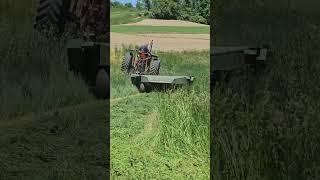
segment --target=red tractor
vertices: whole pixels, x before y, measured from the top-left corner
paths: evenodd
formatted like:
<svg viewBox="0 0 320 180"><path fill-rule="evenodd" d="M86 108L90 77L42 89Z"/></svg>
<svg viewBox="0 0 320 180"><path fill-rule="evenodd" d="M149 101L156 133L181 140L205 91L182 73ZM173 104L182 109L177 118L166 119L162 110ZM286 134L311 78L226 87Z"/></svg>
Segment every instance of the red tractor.
<svg viewBox="0 0 320 180"><path fill-rule="evenodd" d="M139 47L140 48L134 50L130 50L126 53L121 66L121 71L128 73L142 74L147 75L145 74L152 75L159 75L160 67L160 60L159 60L157 55L152 54L151 50L152 52L153 39L150 44L150 48L149 50L148 45L143 45Z"/></svg>

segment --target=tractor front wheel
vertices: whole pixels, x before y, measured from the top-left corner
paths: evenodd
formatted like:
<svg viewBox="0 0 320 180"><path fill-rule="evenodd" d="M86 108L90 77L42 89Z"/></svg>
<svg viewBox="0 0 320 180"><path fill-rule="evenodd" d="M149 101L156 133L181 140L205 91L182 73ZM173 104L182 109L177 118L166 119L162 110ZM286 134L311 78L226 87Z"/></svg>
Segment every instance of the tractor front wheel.
<svg viewBox="0 0 320 180"><path fill-rule="evenodd" d="M160 67L160 60L153 60L155 61L151 61L150 66L150 75L159 75Z"/></svg>
<svg viewBox="0 0 320 180"><path fill-rule="evenodd" d="M96 78L96 82L95 93L98 98L100 98L104 99L109 98L109 77L105 69L100 69L97 74Z"/></svg>

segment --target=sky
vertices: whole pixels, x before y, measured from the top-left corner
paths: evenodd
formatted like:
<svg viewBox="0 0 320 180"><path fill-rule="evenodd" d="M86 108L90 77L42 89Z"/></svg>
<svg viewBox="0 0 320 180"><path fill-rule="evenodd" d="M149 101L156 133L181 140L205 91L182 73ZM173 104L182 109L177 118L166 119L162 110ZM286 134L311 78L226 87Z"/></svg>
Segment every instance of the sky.
<svg viewBox="0 0 320 180"><path fill-rule="evenodd" d="M133 4L135 7L136 3L137 0L111 0L113 1L117 1L123 3L128 3L128 2Z"/></svg>

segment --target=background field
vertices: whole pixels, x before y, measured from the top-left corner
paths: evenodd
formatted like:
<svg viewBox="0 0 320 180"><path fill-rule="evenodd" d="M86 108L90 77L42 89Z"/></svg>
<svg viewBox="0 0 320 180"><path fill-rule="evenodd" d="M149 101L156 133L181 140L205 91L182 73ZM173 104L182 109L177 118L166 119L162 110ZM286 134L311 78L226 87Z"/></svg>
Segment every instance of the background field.
<svg viewBox="0 0 320 180"><path fill-rule="evenodd" d="M111 176L115 179L127 178L142 179L209 179L209 84L209 52L206 51L158 53L161 60L161 75L190 75L195 76L196 80L192 86L181 89L175 92L154 92L146 94L139 94L136 88L132 85L128 76L120 72L120 66L124 51L123 49L112 50L111 63L111 150Z"/></svg>
<svg viewBox="0 0 320 180"><path fill-rule="evenodd" d="M172 20L149 19L145 19L141 20L138 16L138 14L134 14L135 17L131 16L121 16L113 15L113 13L118 14L126 14L129 8L116 8L112 7L111 10L111 25L112 23L110 36L111 38L111 48L120 48L124 45L139 44L139 45L148 43L152 40L154 40L154 48L158 50L166 51L203 50L209 50L210 38L210 26L203 24L193 23L188 21ZM126 21L128 23L120 25L116 23L120 21L122 22ZM141 21L136 21L137 18ZM136 11L136 9L130 8Z"/></svg>
<svg viewBox="0 0 320 180"><path fill-rule="evenodd" d="M111 27L111 32L124 33L147 33L145 34L154 33L168 33L187 34L209 34L210 32L210 27L182 27L162 26L118 26L114 25L112 26Z"/></svg>
<svg viewBox="0 0 320 180"><path fill-rule="evenodd" d="M36 0L21 1L1 0L0 5L0 103L0 152L0 179L95 179L106 175L107 165L106 157L107 145L106 129L107 107L106 102L98 102L92 97L83 81L68 72L66 52L63 40L48 39L43 37L32 29Z"/></svg>
<svg viewBox="0 0 320 180"><path fill-rule="evenodd" d="M211 97L212 101L212 133L213 163L213 179L319 179L320 158L318 152L320 147L316 141L320 136L318 129L320 128L319 117L319 90L318 86L320 82L319 75L320 66L319 61L319 41L320 35L319 20L315 19L318 15L310 12L306 13L308 8L317 4L317 2L306 3L294 12L291 8L287 9L286 2L291 2L292 7L299 7L296 1L271 1L260 7L252 1L237 1L240 6L235 6L226 2L212 7L215 16L212 34L213 39L212 46L227 45L249 45L256 46L268 42L272 54L269 58L267 69L260 74L264 74L255 80L243 82L241 87L234 90L219 86L214 89ZM242 93L238 90L247 87L252 90ZM270 8L276 4L277 8Z"/></svg>

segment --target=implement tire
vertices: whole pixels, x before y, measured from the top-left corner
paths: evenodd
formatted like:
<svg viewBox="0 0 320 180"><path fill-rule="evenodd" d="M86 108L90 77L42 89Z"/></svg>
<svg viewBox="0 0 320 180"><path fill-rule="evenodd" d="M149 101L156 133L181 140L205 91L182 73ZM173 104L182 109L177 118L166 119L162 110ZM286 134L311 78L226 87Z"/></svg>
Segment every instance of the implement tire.
<svg viewBox="0 0 320 180"><path fill-rule="evenodd" d="M109 92L109 77L105 69L100 69L97 74L96 79L95 89L95 93L97 97L97 98L102 99L106 99L110 97Z"/></svg>

